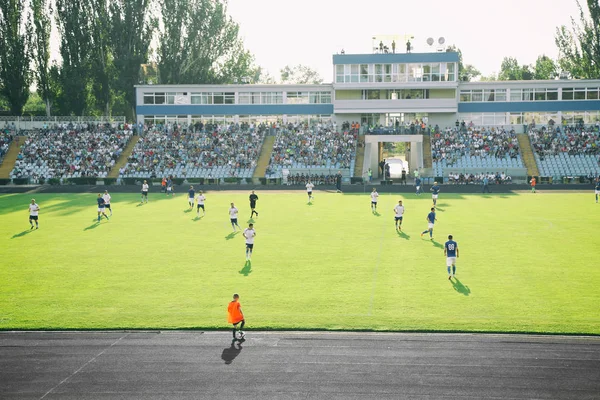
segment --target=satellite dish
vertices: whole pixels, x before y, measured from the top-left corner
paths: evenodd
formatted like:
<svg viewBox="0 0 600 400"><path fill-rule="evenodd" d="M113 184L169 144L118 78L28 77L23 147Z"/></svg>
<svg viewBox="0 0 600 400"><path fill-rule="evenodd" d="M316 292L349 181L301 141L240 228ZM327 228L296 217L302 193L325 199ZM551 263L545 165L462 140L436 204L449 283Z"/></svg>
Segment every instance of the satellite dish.
<svg viewBox="0 0 600 400"><path fill-rule="evenodd" d="M438 40L438 42L441 46L442 45L445 43L445 39L444 37L440 37Z"/></svg>
<svg viewBox="0 0 600 400"><path fill-rule="evenodd" d="M428 42L426 43L430 46L433 45L434 41L435 40L431 37L429 37L426 42Z"/></svg>

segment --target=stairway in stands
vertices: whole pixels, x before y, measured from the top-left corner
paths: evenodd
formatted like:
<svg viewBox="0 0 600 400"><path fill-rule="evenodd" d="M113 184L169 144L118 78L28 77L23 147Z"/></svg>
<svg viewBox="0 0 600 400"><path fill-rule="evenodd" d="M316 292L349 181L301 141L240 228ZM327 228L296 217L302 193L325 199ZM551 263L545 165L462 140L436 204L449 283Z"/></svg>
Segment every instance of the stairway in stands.
<svg viewBox="0 0 600 400"><path fill-rule="evenodd" d="M529 136L526 134L518 134L517 136L522 159L524 164L527 169L527 174L530 176L539 176L539 170L536 162L534 156Z"/></svg>
<svg viewBox="0 0 600 400"><path fill-rule="evenodd" d="M18 155L20 151L20 145L23 144L27 137L25 136L18 136L12 141L1 165L0 166L0 179L6 179L10 178L10 174L14 167Z"/></svg>
<svg viewBox="0 0 600 400"><path fill-rule="evenodd" d="M258 161L252 178L261 178L265 177L267 167L268 167L273 147L275 140L275 136L267 135L263 143Z"/></svg>
<svg viewBox="0 0 600 400"><path fill-rule="evenodd" d="M429 135L423 135L423 167L426 169L431 169L432 167L432 163L431 142L431 136Z"/></svg>
<svg viewBox="0 0 600 400"><path fill-rule="evenodd" d="M139 139L139 135L134 135L129 142L123 151L108 175L108 178L118 178L120 168L126 165L127 161Z"/></svg>
<svg viewBox="0 0 600 400"><path fill-rule="evenodd" d="M363 168L365 149L365 142L364 135L358 135L358 143L356 155L354 172L353 177L363 177Z"/></svg>

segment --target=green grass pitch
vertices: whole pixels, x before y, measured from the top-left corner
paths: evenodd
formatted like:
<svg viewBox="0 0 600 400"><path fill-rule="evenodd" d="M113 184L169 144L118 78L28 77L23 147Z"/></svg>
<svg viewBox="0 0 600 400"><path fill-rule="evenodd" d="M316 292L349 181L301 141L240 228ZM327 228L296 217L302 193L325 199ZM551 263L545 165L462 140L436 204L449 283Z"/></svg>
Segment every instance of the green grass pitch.
<svg viewBox="0 0 600 400"><path fill-rule="evenodd" d="M227 211L232 200L240 210L240 225L246 228L250 213L247 192L207 192L206 216L197 220L194 212L187 212L187 192L171 198L153 191L146 205L139 205L139 195L113 193L114 217L95 225L96 194L0 195L0 329L227 328L226 307L233 293L238 291L249 329L342 329L525 332L600 334L600 269L598 262L600 247L600 204L596 204L592 192L489 195L440 194L434 243L419 235L427 226L425 219L431 205L430 194L380 194L379 216L371 214L369 194L339 194L316 191L314 204L309 206L304 192L258 192L255 250L251 265L245 265L244 240L240 234L232 235ZM456 282L448 282L442 246L448 234L453 234L460 247ZM39 230L29 231L27 206L34 196L41 208ZM400 198L405 202L404 235L395 233L393 208Z"/></svg>

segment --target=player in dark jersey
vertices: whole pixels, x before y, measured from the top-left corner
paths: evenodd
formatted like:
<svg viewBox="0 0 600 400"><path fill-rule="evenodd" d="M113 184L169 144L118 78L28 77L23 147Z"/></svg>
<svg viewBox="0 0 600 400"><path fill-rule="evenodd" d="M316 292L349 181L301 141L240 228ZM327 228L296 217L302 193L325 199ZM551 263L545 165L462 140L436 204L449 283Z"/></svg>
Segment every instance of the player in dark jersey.
<svg viewBox="0 0 600 400"><path fill-rule="evenodd" d="M193 211L195 199L195 191L192 185L190 188L188 192L188 199L189 209Z"/></svg>
<svg viewBox="0 0 600 400"><path fill-rule="evenodd" d="M595 195L596 203L598 203L600 192L600 180L597 180L595 186Z"/></svg>
<svg viewBox="0 0 600 400"><path fill-rule="evenodd" d="M452 277L455 277L456 269L456 260L459 256L459 251L457 242L453 241L453 236L449 234L447 241L444 246L444 254L446 258L447 268L448 274L448 278L450 281Z"/></svg>
<svg viewBox="0 0 600 400"><path fill-rule="evenodd" d="M418 176L417 178L416 176L415 181L416 195L420 195L421 193L421 180Z"/></svg>
<svg viewBox="0 0 600 400"><path fill-rule="evenodd" d="M109 217L106 215L105 210L105 201L101 194L99 192L97 199L98 212L97 221L100 222L102 214L108 221Z"/></svg>
<svg viewBox="0 0 600 400"><path fill-rule="evenodd" d="M432 193L433 206L435 207L437 202L438 196L440 189L439 184L438 186L437 182L434 182L434 186L431 187L430 190Z"/></svg>
<svg viewBox="0 0 600 400"><path fill-rule="evenodd" d="M437 219L436 218L435 209L433 206L430 213L428 214L426 219L428 223L428 229L424 231L421 233L421 237L425 234L429 232L430 238L430 240L433 240L432 234L433 232L434 224Z"/></svg>
<svg viewBox="0 0 600 400"><path fill-rule="evenodd" d="M252 191L249 197L251 212L251 219L255 213L258 218L259 213L255 210L256 206L256 202L259 198L258 197L255 193L255 191Z"/></svg>

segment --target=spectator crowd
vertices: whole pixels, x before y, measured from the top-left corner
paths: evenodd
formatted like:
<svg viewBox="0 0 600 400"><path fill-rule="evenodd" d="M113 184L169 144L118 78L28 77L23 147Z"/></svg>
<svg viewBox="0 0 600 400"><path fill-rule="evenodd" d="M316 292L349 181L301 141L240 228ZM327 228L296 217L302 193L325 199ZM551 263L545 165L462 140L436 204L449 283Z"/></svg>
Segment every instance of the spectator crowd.
<svg viewBox="0 0 600 400"><path fill-rule="evenodd" d="M561 153L565 153L569 155L595 155L600 154L600 136L597 130L588 129L572 126L574 127L553 127L537 129L530 129L529 136L534 150L542 161L545 156L557 155Z"/></svg>
<svg viewBox="0 0 600 400"><path fill-rule="evenodd" d="M11 175L16 178L31 178L35 180L39 178L102 177L106 177L132 136L132 131L127 127L121 130L109 126L88 124L77 127L70 125L62 125L51 128L28 131L21 133L27 137L22 146Z"/></svg>

